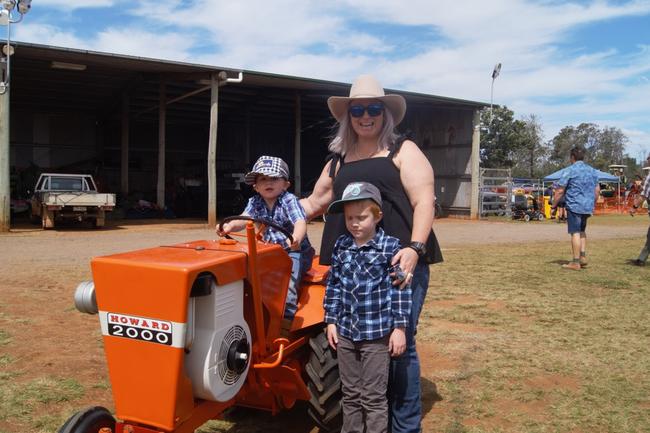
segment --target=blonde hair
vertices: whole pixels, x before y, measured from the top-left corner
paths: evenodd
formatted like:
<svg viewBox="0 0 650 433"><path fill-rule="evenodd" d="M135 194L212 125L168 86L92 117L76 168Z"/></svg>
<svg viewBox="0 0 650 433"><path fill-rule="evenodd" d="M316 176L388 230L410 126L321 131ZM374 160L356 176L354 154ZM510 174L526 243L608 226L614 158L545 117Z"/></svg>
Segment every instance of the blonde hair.
<svg viewBox="0 0 650 433"><path fill-rule="evenodd" d="M339 123L335 133L328 146L329 151L341 155L345 155L354 150L358 139L358 136L352 127L348 113ZM388 149L396 140L399 135L394 132L395 126L394 118L390 110L384 108L383 117L383 124L377 142L377 151L382 151Z"/></svg>

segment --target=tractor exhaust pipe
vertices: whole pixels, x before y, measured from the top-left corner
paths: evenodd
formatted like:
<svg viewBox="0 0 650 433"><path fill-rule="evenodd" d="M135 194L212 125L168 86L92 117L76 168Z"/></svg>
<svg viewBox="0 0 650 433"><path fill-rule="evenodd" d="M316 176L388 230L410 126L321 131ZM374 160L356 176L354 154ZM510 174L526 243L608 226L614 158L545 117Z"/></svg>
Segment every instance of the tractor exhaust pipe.
<svg viewBox="0 0 650 433"><path fill-rule="evenodd" d="M90 314L98 314L98 309L96 299L94 283L93 281L84 281L78 285L75 291L74 298L75 306L79 312Z"/></svg>

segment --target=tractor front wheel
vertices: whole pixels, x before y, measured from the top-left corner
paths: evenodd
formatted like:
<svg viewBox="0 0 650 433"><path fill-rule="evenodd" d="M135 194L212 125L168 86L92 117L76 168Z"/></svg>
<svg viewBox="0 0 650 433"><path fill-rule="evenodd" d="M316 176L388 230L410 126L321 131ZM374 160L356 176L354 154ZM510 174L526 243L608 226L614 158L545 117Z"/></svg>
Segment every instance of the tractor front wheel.
<svg viewBox="0 0 650 433"><path fill-rule="evenodd" d="M115 419L106 408L98 406L90 407L78 412L68 419L57 433L99 433L102 428L108 428L113 432L115 432Z"/></svg>
<svg viewBox="0 0 650 433"><path fill-rule="evenodd" d="M335 352L329 347L325 331L309 338L309 360L305 368L308 379L307 383L311 396L308 412L311 417L323 432L339 432L342 424L342 406L341 402L342 396L338 365L338 361L335 356Z"/></svg>

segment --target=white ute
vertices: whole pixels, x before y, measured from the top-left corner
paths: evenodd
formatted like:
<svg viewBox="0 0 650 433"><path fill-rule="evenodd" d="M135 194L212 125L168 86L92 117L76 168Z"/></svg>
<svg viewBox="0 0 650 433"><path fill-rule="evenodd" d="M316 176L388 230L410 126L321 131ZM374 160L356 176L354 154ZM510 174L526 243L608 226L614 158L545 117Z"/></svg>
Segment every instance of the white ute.
<svg viewBox="0 0 650 433"><path fill-rule="evenodd" d="M91 175L83 174L70 174L42 173L38 179L31 201L31 220L36 223L40 220L44 229L54 228L55 221L64 219L80 221L88 220L97 228L105 226L105 212L114 210L115 204L115 194L109 193L98 193L96 185Z"/></svg>

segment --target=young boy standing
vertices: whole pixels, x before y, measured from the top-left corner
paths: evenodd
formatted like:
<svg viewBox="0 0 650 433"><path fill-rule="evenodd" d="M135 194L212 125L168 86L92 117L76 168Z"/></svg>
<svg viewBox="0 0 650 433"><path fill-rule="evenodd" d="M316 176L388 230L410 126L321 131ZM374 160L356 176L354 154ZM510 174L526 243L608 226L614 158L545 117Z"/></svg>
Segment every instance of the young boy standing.
<svg viewBox="0 0 650 433"><path fill-rule="evenodd" d="M388 432L388 418L387 389L389 373L390 357L400 356L406 349L405 329L408 325L411 305L411 291L408 285L401 289L391 280L391 260L400 249L399 239L387 235L377 225L382 218L380 192L374 185L364 182L354 182L345 187L341 200L333 202L328 209L328 214L344 211L347 233L338 238L334 247L324 303L328 343L337 352L343 395L343 433L366 431L376 433Z"/></svg>
<svg viewBox="0 0 650 433"><path fill-rule="evenodd" d="M305 272L311 268L314 251L307 237L307 229L305 213L296 196L286 191L290 185L288 165L281 158L270 156L260 156L254 165L251 171L245 175L245 182L253 187L256 193L249 201L242 215L270 221L276 223L292 233L293 243L281 232L268 226L263 235L263 241L283 245L292 260L292 274L286 299L284 318L289 321L293 320L297 309L297 288ZM225 224L219 234L224 235L234 231L239 231L245 228L246 221L231 221Z"/></svg>

